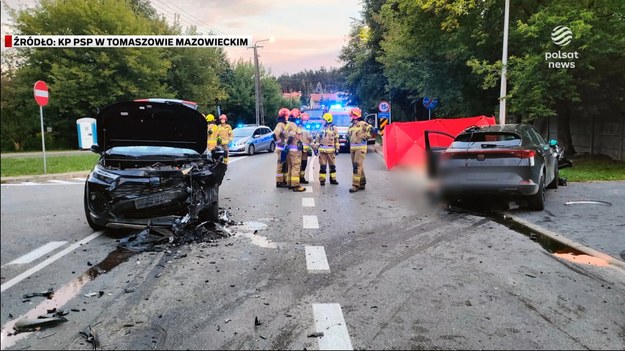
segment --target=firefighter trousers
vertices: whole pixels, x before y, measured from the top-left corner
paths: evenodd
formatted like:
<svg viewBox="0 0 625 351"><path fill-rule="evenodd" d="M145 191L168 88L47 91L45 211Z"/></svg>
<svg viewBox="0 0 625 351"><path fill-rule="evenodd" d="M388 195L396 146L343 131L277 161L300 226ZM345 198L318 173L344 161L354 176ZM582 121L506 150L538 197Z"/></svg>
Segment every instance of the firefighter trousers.
<svg viewBox="0 0 625 351"><path fill-rule="evenodd" d="M222 144L221 146L224 150L224 163L227 164L228 164L229 158L229 148L228 144Z"/></svg>
<svg viewBox="0 0 625 351"><path fill-rule="evenodd" d="M276 148L275 151L277 157L276 176L276 183L279 184L286 183L287 181L287 177L286 170L287 162L282 162L282 148Z"/></svg>
<svg viewBox="0 0 625 351"><path fill-rule="evenodd" d="M329 165L330 171L330 177L331 181L336 181L336 156L334 152L331 153L319 152L319 161L320 165L319 178L320 183L324 184L326 180L327 170L327 165Z"/></svg>
<svg viewBox="0 0 625 351"><path fill-rule="evenodd" d="M353 168L352 187L356 189L362 187L364 187L366 183L366 179L364 169L364 161L366 153L366 150L360 149L352 149L350 151L352 164Z"/></svg>
<svg viewBox="0 0 625 351"><path fill-rule="evenodd" d="M290 151L289 150L288 157L288 180L287 180L289 187L300 187L300 175L302 160L302 152L298 150L294 145Z"/></svg>

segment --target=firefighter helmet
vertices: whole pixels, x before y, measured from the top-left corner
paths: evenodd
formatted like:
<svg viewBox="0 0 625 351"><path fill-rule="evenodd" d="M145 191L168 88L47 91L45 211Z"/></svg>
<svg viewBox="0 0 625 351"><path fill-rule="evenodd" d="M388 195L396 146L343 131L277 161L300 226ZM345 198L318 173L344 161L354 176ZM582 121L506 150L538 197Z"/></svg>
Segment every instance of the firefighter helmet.
<svg viewBox="0 0 625 351"><path fill-rule="evenodd" d="M302 121L308 121L310 117L309 114L304 112L304 113L301 114L301 117Z"/></svg>
<svg viewBox="0 0 625 351"><path fill-rule="evenodd" d="M332 123L333 119L333 115L330 113L326 113L323 115L323 119L328 123Z"/></svg>
<svg viewBox="0 0 625 351"><path fill-rule="evenodd" d="M351 108L349 112L350 116L351 120L361 118L361 111L360 109L356 107L357 108Z"/></svg>
<svg viewBox="0 0 625 351"><path fill-rule="evenodd" d="M219 121L226 122L227 120L227 116L225 114L221 114L219 118L221 120Z"/></svg>
<svg viewBox="0 0 625 351"><path fill-rule="evenodd" d="M281 108L278 113L279 118L280 117L284 117L287 118L289 116L290 112L291 111L287 108Z"/></svg>
<svg viewBox="0 0 625 351"><path fill-rule="evenodd" d="M214 115L210 114L209 113L206 117L207 122L214 122L215 120L215 119Z"/></svg>
<svg viewBox="0 0 625 351"><path fill-rule="evenodd" d="M295 119L299 118L301 113L300 114L300 110L296 108L295 108L290 111L290 113L291 117Z"/></svg>

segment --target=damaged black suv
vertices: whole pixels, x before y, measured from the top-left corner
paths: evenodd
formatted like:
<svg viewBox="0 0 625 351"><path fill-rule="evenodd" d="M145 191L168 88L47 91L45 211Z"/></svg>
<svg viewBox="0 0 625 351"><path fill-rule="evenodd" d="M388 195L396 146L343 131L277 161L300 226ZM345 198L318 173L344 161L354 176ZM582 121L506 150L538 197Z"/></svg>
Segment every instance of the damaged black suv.
<svg viewBox="0 0 625 351"><path fill-rule="evenodd" d="M120 227L171 226L182 217L206 221L216 221L218 216L218 197L219 189L227 168L223 161L223 149L217 148L206 154L207 138L207 122L201 113L180 103L141 101L118 102L105 107L97 115L97 143L91 150L102 155L86 181L84 195L84 206L88 223L92 229L99 230L109 227Z"/></svg>

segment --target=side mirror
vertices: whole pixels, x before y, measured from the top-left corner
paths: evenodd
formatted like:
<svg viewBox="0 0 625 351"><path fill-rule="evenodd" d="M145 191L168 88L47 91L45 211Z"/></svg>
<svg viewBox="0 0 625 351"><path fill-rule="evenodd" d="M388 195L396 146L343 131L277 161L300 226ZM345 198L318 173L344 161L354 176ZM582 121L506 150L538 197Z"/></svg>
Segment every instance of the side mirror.
<svg viewBox="0 0 625 351"><path fill-rule="evenodd" d="M101 153L101 149L98 144L93 144L92 146L91 144L90 151L91 151L95 153L99 154Z"/></svg>
<svg viewBox="0 0 625 351"><path fill-rule="evenodd" d="M253 138L258 138L261 136L259 134L255 134L254 133Z"/></svg>
<svg viewBox="0 0 625 351"><path fill-rule="evenodd" d="M552 138L549 142L549 145L552 147L554 147L558 145L558 144L557 140L553 139Z"/></svg>

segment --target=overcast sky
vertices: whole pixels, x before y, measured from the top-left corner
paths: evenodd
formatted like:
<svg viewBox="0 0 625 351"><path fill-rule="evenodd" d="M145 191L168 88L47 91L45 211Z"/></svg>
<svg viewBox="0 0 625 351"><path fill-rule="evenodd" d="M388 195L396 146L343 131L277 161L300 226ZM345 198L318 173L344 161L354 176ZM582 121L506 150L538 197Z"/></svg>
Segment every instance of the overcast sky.
<svg viewBox="0 0 625 351"><path fill-rule="evenodd" d="M271 69L272 73L277 76L283 73L293 73L306 69L317 69L321 67L339 67L338 54L348 35L352 17L358 17L361 6L360 0L279 0L267 1L245 0L150 0L153 6L172 22L175 13L180 15L180 21L183 26L196 25L200 31L207 32L211 30L218 34L251 35L254 41L273 37L276 41L259 44L264 46L259 52L261 64ZM244 48L232 48L227 50L230 59L235 60L240 57L250 60L253 56L253 50ZM14 8L22 6L33 6L37 0L3 0L2 2ZM4 25L8 19L2 8L3 35L7 30Z"/></svg>

